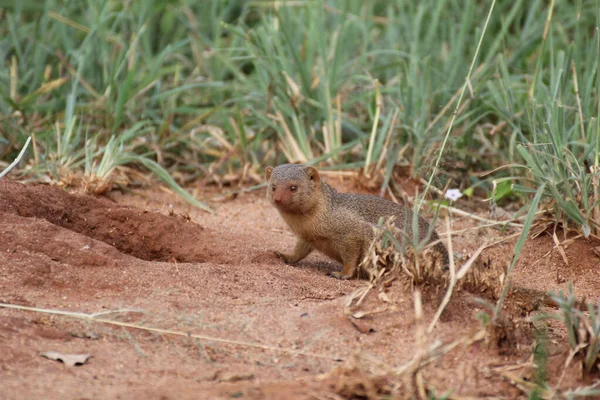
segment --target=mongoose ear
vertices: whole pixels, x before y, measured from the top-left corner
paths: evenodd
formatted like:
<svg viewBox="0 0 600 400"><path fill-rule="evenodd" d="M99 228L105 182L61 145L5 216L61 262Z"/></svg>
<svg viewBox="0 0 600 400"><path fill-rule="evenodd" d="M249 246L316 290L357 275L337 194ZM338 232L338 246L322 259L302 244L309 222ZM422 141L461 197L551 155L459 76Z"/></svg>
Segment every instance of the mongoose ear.
<svg viewBox="0 0 600 400"><path fill-rule="evenodd" d="M269 180L273 171L273 167L269 166L267 166L265 170L265 176L267 181Z"/></svg>
<svg viewBox="0 0 600 400"><path fill-rule="evenodd" d="M317 184L321 181L319 173L317 169L311 166L306 166L305 169L305 171L309 178L316 184Z"/></svg>

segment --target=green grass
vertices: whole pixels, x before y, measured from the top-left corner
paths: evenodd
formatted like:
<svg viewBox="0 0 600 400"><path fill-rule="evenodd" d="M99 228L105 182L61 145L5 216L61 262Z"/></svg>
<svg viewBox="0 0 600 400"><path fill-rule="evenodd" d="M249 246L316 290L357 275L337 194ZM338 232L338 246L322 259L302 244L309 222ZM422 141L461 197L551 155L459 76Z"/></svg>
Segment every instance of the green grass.
<svg viewBox="0 0 600 400"><path fill-rule="evenodd" d="M502 197L510 194L524 199L543 187L539 203L553 202L557 220L573 224L587 234L600 232L598 185L600 116L598 109L600 43L597 0L496 2L484 36L481 32L492 2L476 0L372 1L347 0L249 1L139 1L126 3L109 0L83 3L48 0L42 2L20 1L0 11L0 153L3 161L13 160L29 135L35 142L19 174L61 180L68 171L113 185L110 179L125 167L152 172L185 195L179 185L199 179L251 170L262 176L262 167L283 162L309 162L328 169L382 169L388 185L392 169L399 164L409 164L413 175L429 179L438 156L441 162L432 183L475 188L486 196L500 186ZM473 60L473 68L460 106L457 101ZM484 179L473 173L498 169ZM448 141L442 153L440 145L449 131Z"/></svg>

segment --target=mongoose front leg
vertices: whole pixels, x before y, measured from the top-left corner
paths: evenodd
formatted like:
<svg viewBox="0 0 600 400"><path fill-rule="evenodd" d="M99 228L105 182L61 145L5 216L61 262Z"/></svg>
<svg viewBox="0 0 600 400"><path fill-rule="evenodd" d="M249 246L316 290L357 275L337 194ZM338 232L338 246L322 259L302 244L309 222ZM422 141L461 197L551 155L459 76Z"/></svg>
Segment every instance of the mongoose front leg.
<svg viewBox="0 0 600 400"><path fill-rule="evenodd" d="M285 262L285 263L292 264L299 262L312 252L313 248L310 244L303 240L299 239L296 244L294 250L292 254L288 254L282 253L276 251L275 254Z"/></svg>

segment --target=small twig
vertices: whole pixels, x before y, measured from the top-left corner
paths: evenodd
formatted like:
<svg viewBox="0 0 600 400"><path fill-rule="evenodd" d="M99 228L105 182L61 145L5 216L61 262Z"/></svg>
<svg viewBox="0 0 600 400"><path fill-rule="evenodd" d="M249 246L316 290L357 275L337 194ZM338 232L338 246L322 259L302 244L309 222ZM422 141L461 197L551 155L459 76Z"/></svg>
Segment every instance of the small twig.
<svg viewBox="0 0 600 400"><path fill-rule="evenodd" d="M483 340L486 336L486 331L483 327L471 336L463 337L444 346L440 346L439 344L431 346L427 351L427 355L423 358L422 354L418 359L414 356L411 360L395 369L393 373L400 375L419 369L427 365L451 351L458 346L464 344L466 345Z"/></svg>
<svg viewBox="0 0 600 400"><path fill-rule="evenodd" d="M459 209L454 207L443 205L445 204L439 204L439 207L446 208L459 215L468 217L475 220L488 224L501 225L506 225L519 228L523 228L523 224L521 224L509 221L500 221L483 218L476 215Z"/></svg>
<svg viewBox="0 0 600 400"><path fill-rule="evenodd" d="M80 319L128 328L140 329L145 331L197 339L202 340L256 348L297 355L326 359L336 361L343 361L341 357L336 357L314 353L259 344L213 337L204 335L167 329L143 326L135 324L94 317L95 314L90 314L32 307L4 303L0 303L0 307L47 314L64 316L72 318Z"/></svg>
<svg viewBox="0 0 600 400"><path fill-rule="evenodd" d="M436 187L431 185L430 190L443 197L444 196L444 192ZM427 185L428 182L425 179L421 178L420 177L419 182L422 184Z"/></svg>
<svg viewBox="0 0 600 400"><path fill-rule="evenodd" d="M519 223L513 222L511 221L517 221L526 218L526 216L522 216L509 220L503 221L499 221L480 217L476 215L451 206L449 206L442 204L436 204L436 206L444 208L457 214L461 216L465 216L478 221L486 223L486 225L463 229L462 231L455 231L454 233L466 231L472 229L476 229L485 227L489 227L499 225L505 225L517 228L523 228L524 225ZM443 191L432 186L431 190L432 190L440 195L444 195ZM537 211L535 215L538 215L546 213L549 210L545 209ZM420 183L427 183L422 178ZM440 236L447 234L445 233L441 233Z"/></svg>
<svg viewBox="0 0 600 400"><path fill-rule="evenodd" d="M450 232L442 232L437 234L441 237L446 236L450 234L455 235L470 231L486 228L504 224L507 222L503 221L501 222L496 222L487 224L479 225L474 226Z"/></svg>
<svg viewBox="0 0 600 400"><path fill-rule="evenodd" d="M462 265L456 276L457 280L459 280L463 278L472 266L483 250L491 246L489 245L491 244L483 244L478 248L477 248L473 254L466 263Z"/></svg>
<svg viewBox="0 0 600 400"><path fill-rule="evenodd" d="M552 237L555 244L554 248L556 248L561 256L563 260L563 261L568 268L569 264L568 259L567 257L563 247L560 242L556 234L556 225L552 234Z"/></svg>
<svg viewBox="0 0 600 400"><path fill-rule="evenodd" d="M559 247L559 245L555 244L554 247L544 254L531 264L531 267L533 267L550 255L554 249ZM565 246L582 237L583 236L582 234L578 234L578 235L572 238L563 241L563 245Z"/></svg>
<svg viewBox="0 0 600 400"><path fill-rule="evenodd" d="M100 316L117 313L145 313L145 311L140 309L121 309L117 310L111 310L103 311L91 314L83 314L81 315L86 315L92 318L96 318Z"/></svg>
<svg viewBox="0 0 600 400"><path fill-rule="evenodd" d="M449 302L455 286L458 281L463 278L487 245L483 244L479 247L469 259L456 274L454 261L452 254L452 243L449 237L448 244L449 248L448 249L450 256L450 280L447 291L430 324L428 329L428 333L432 332L441 315L445 309ZM449 218L446 217L447 228L450 230L450 225Z"/></svg>
<svg viewBox="0 0 600 400"><path fill-rule="evenodd" d="M501 239L484 245L483 249L486 249L494 246L503 242L519 236L521 233L522 232L518 232L513 234L512 234Z"/></svg>
<svg viewBox="0 0 600 400"><path fill-rule="evenodd" d="M426 337L423 318L421 292L416 288L413 293L414 302L415 326L415 342L416 350L410 361L397 368L395 372L399 375L407 373L413 373L418 370L422 363L422 360L427 350L425 349Z"/></svg>
<svg viewBox="0 0 600 400"><path fill-rule="evenodd" d="M561 384L566 375L567 369L576 354L581 350L585 348L588 344L589 343L580 343L580 344L570 351L568 356L564 364L563 369L557 384L556 387L560 387Z"/></svg>
<svg viewBox="0 0 600 400"><path fill-rule="evenodd" d="M522 165L518 164L505 164L503 165L498 167L491 170L484 171L472 173L472 175L481 178L485 177L494 173L495 172L505 169L512 168L523 167Z"/></svg>
<svg viewBox="0 0 600 400"><path fill-rule="evenodd" d="M551 254L554 249L553 247L551 250L550 250L540 257L535 261L531 264L530 268L532 268L542 261ZM557 274L558 276L558 271Z"/></svg>

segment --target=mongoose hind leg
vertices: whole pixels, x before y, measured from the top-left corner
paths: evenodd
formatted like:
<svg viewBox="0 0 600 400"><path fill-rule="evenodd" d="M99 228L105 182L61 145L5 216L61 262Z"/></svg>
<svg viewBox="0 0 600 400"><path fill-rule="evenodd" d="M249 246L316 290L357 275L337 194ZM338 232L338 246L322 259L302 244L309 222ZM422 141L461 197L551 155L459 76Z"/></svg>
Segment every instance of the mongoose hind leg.
<svg viewBox="0 0 600 400"><path fill-rule="evenodd" d="M360 255L360 252L354 249L345 249L346 251L342 252L343 270L340 272L335 271L330 273L329 275L336 278L344 280L350 279L356 276L358 271L358 267Z"/></svg>
<svg viewBox="0 0 600 400"><path fill-rule="evenodd" d="M332 272L329 273L329 275L338 279L345 280L346 280L350 279L354 277L354 267L349 265L346 265L341 272L336 271Z"/></svg>
<svg viewBox="0 0 600 400"><path fill-rule="evenodd" d="M282 253L275 251L275 254L280 258L287 264L294 264L302 260L312 252L313 248L309 243L303 240L299 239L296 244L294 250L292 254L288 254Z"/></svg>

